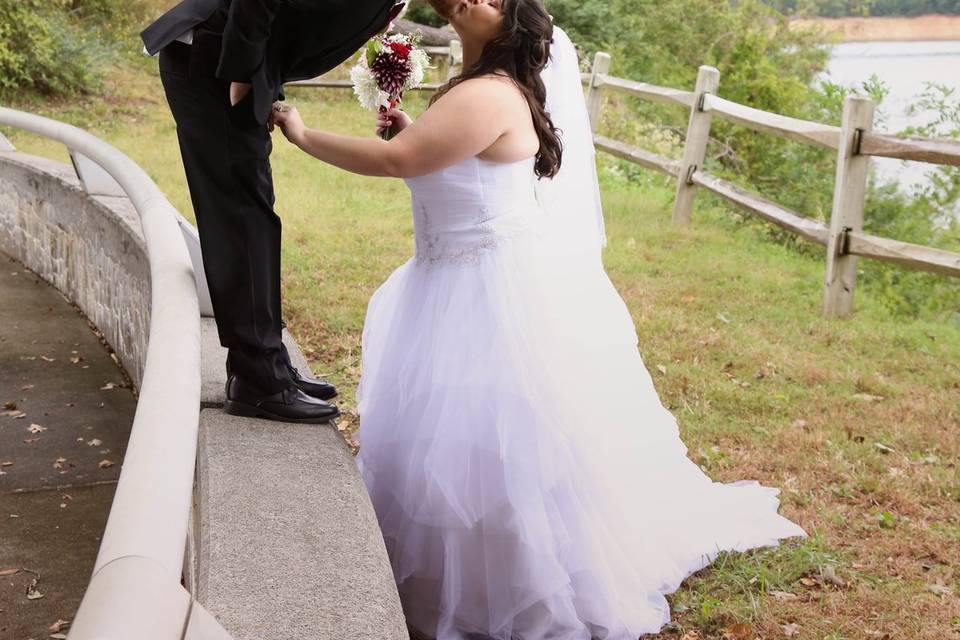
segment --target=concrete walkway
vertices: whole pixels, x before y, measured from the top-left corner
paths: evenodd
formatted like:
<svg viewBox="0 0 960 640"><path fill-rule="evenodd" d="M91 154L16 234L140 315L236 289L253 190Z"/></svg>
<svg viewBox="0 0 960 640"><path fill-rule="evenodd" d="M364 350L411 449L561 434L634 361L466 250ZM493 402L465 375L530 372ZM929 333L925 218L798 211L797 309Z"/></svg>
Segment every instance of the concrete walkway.
<svg viewBox="0 0 960 640"><path fill-rule="evenodd" d="M0 640L42 640L70 629L57 621L70 621L77 609L91 573L117 481L136 404L123 373L81 315L55 289L0 252L0 483Z"/></svg>

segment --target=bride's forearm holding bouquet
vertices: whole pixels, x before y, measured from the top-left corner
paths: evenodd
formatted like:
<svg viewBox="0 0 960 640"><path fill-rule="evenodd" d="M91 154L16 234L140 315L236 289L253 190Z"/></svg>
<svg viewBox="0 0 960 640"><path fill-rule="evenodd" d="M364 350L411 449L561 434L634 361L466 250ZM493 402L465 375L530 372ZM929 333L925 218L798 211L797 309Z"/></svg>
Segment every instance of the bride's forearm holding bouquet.
<svg viewBox="0 0 960 640"><path fill-rule="evenodd" d="M532 155L538 146L536 136L532 134L529 113L525 99L507 78L484 77L468 81L453 88L415 121L402 111L394 110L378 116L377 124L379 129L389 122L401 132L390 140L347 136L307 127L296 108L279 102L275 105L271 122L281 129L287 139L311 155L325 162L351 172L370 176L406 178L420 176L454 164L474 155L488 156L495 161L509 161Z"/></svg>

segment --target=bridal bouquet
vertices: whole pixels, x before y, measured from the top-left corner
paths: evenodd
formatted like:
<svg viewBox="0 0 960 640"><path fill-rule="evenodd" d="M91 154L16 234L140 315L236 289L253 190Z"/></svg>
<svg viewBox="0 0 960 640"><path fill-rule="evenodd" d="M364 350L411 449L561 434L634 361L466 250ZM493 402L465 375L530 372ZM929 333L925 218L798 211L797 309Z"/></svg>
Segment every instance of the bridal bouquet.
<svg viewBox="0 0 960 640"><path fill-rule="evenodd" d="M361 104L369 110L384 112L397 106L402 98L404 91L416 88L423 82L425 71L429 66L429 56L420 46L420 35L393 34L374 37L367 45L365 52L350 73L354 91ZM389 130L382 135L386 140L392 136Z"/></svg>

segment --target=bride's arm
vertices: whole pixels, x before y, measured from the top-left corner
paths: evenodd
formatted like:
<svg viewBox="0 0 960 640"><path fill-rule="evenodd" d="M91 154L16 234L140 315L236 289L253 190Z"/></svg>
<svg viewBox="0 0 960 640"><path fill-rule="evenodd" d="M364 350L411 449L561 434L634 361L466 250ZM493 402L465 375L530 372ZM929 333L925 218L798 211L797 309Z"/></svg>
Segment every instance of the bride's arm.
<svg viewBox="0 0 960 640"><path fill-rule="evenodd" d="M501 80L482 78L465 82L455 87L413 123L390 141L346 136L307 128L294 107L274 114L274 122L289 140L308 153L323 161L351 172L369 176L410 177L422 175L454 164L468 157L481 153L509 130L508 114L516 112L517 90Z"/></svg>

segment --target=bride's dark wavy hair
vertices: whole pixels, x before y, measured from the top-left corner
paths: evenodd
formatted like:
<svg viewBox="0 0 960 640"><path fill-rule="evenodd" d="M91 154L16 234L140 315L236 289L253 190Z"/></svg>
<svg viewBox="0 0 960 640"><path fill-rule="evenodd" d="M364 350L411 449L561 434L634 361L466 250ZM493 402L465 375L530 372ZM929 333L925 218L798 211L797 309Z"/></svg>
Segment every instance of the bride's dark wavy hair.
<svg viewBox="0 0 960 640"><path fill-rule="evenodd" d="M463 81L487 75L508 75L523 93L529 105L540 144L535 163L535 172L538 177L554 177L561 167L563 148L558 132L545 108L546 90L540 74L549 61L553 34L553 22L541 0L502 0L503 23L500 33L486 45L478 61L471 67L452 79L433 96L430 105ZM450 0L427 0L441 17L447 18Z"/></svg>

